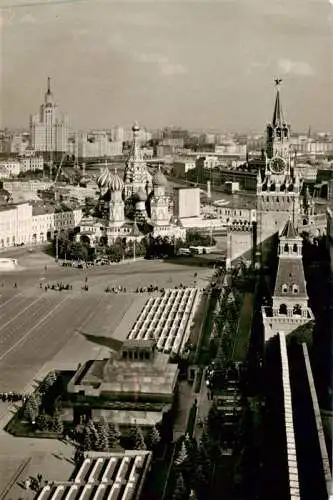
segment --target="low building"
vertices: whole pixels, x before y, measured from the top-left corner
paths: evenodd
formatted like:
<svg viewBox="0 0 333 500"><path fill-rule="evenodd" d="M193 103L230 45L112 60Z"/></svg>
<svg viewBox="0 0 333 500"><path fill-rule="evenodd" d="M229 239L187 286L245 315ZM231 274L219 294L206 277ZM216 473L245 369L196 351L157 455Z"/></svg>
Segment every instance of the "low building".
<svg viewBox="0 0 333 500"><path fill-rule="evenodd" d="M78 470L69 479L62 482L47 484L38 494L36 500L85 500L99 500L106 499L129 500L139 500L141 496L143 485L151 465L152 453L148 451L134 450L125 450L121 452L87 452L84 457L84 461Z"/></svg>
<svg viewBox="0 0 333 500"><path fill-rule="evenodd" d="M155 340L131 339L123 343L120 350L112 353L109 359L89 361L82 365L68 384L67 390L72 402L72 415L65 411L63 418L70 418L76 421L80 418L82 414L86 415L88 406L91 419L98 420L102 416L124 429L135 423L140 426L149 427L162 422L164 415L170 412L173 408L178 382L178 365L169 362L169 355L157 351Z"/></svg>
<svg viewBox="0 0 333 500"><path fill-rule="evenodd" d="M245 207L232 203L222 204L217 201L212 203L212 207L214 215L221 220L226 224L232 224L237 222L238 224L247 223L252 224L256 219L256 209L251 207Z"/></svg>
<svg viewBox="0 0 333 500"><path fill-rule="evenodd" d="M256 191L257 183L257 169L251 169L243 167L239 167L234 169L224 168L219 169L219 174L221 182L238 182L241 188L242 189L252 191Z"/></svg>
<svg viewBox="0 0 333 500"><path fill-rule="evenodd" d="M239 182L228 181L226 182L225 183L225 189L226 193L231 194L233 194L239 191L240 189Z"/></svg>

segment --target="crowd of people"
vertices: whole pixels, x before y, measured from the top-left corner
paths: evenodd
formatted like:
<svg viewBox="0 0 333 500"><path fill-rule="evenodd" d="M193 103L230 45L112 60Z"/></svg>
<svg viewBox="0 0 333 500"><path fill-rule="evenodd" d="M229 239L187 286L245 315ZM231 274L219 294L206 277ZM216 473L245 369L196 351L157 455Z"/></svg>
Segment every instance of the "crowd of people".
<svg viewBox="0 0 333 500"><path fill-rule="evenodd" d="M4 393L0 393L0 401L5 402L14 402L21 401L25 402L28 399L29 395L16 392L2 392Z"/></svg>
<svg viewBox="0 0 333 500"><path fill-rule="evenodd" d="M118 286L114 286L112 287L108 286L105 288L105 292L108 293L117 293L115 294L122 293L148 293L159 292L163 294L165 292L165 288L151 285L147 287L137 287L136 290L129 290L124 286L120 285ZM176 289L183 289L187 287L181 283L179 284L181 285L173 287Z"/></svg>
<svg viewBox="0 0 333 500"><path fill-rule="evenodd" d="M48 284L50 283L43 285L44 284L40 283L40 288L43 289L43 287L45 291L52 290L58 291L67 290L72 290L73 288L71 284L66 284L66 285L62 282L58 282L54 284Z"/></svg>

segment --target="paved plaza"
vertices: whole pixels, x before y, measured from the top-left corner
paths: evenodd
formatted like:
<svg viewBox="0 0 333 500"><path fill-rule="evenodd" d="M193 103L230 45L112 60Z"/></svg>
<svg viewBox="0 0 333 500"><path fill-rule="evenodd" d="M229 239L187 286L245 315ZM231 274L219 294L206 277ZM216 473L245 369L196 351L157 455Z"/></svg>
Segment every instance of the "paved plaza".
<svg viewBox="0 0 333 500"><path fill-rule="evenodd" d="M181 285L193 286L195 280L198 287L206 286L212 274L212 269L184 264L142 260L86 270L62 268L47 256L37 251L31 254L23 250L15 252L20 266L17 272L2 273L0 292L0 391L30 392L35 380L41 380L50 369L76 369L78 364L93 358L97 359L108 356L108 349L88 341L80 332L92 335L125 339L148 298L148 293L133 293L139 287L155 286L168 288ZM45 457L61 448L61 453L71 454L70 446L54 440L13 438L2 429L14 410L10 405L0 402L0 493L12 479L18 488L15 476L18 468L22 467L21 479L28 477L37 466L49 478L53 471ZM59 281L72 284L72 291L46 291L39 285ZM107 286L121 286L127 288L127 293L104 293ZM82 288L87 279L89 291L85 292ZM5 498L17 498L9 495Z"/></svg>

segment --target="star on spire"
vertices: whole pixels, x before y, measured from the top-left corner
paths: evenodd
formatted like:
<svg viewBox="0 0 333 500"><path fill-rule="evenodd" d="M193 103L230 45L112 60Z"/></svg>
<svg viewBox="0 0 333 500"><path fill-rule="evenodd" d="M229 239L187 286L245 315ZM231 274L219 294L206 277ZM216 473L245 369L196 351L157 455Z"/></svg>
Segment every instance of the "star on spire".
<svg viewBox="0 0 333 500"><path fill-rule="evenodd" d="M281 85L282 81L282 79L280 78L275 78L275 86L278 87Z"/></svg>

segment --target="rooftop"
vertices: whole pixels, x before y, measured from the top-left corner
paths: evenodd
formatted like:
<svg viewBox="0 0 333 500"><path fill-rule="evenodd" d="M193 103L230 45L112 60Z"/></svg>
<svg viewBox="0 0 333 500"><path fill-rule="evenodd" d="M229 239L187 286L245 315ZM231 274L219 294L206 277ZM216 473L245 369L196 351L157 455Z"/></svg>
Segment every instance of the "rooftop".
<svg viewBox="0 0 333 500"><path fill-rule="evenodd" d="M288 297L292 296L296 298L307 298L306 284L302 260L303 259L284 258L279 260L275 286L274 293L274 297ZM283 285L287 285L289 291L285 293L282 291ZM293 285L297 285L298 289L298 293L294 293L293 289Z"/></svg>
<svg viewBox="0 0 333 500"><path fill-rule="evenodd" d="M160 395L168 395L172 393L177 376L177 365L167 363L169 356L161 353L156 352L152 360L135 360L113 359L98 360L94 361L82 379L76 382L81 386L92 386L98 388L101 392L129 394L134 393Z"/></svg>
<svg viewBox="0 0 333 500"><path fill-rule="evenodd" d="M288 219L288 220L285 225L281 232L280 237L282 237L290 239L294 239L298 237L298 235L295 227L291 219Z"/></svg>
<svg viewBox="0 0 333 500"><path fill-rule="evenodd" d="M98 453L90 452L85 455L85 459L74 477L70 480L47 485L42 490L37 497L37 500L49 500L53 499L62 500L135 500L139 499L144 481L151 461L151 452L145 451L131 451L127 450L120 453Z"/></svg>

